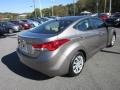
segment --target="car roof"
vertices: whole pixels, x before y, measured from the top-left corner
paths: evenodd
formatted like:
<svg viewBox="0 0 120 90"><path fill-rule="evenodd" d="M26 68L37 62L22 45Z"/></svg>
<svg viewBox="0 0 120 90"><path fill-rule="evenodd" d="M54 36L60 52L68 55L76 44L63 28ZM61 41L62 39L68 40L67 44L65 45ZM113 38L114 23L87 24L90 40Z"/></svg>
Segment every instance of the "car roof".
<svg viewBox="0 0 120 90"><path fill-rule="evenodd" d="M80 19L88 18L91 17L87 15L85 16L70 16L60 17L60 20L67 20L76 21Z"/></svg>

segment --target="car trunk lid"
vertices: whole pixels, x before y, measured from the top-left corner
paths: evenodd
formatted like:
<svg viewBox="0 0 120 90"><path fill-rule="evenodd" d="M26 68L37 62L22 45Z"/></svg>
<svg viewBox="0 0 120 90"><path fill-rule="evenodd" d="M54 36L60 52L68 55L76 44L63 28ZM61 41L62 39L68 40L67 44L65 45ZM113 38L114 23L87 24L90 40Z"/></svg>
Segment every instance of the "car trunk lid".
<svg viewBox="0 0 120 90"><path fill-rule="evenodd" d="M51 34L45 34L33 33L29 31L23 31L25 32L21 32L18 36L18 47L19 49L22 53L31 57L37 57L40 53L42 51L38 51L34 50L34 47L33 49L32 44L39 44L54 40L57 40L57 35Z"/></svg>

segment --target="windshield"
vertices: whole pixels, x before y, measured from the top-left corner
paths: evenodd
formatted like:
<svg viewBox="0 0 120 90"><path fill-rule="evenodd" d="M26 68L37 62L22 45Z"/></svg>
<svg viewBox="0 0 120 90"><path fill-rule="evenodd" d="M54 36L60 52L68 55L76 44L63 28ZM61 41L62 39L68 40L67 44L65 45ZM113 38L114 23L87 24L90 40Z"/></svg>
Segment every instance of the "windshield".
<svg viewBox="0 0 120 90"><path fill-rule="evenodd" d="M54 34L58 33L62 31L70 25L73 21L67 20L51 20L53 21L48 21L48 22L41 25L31 30L31 32L35 33L48 34Z"/></svg>
<svg viewBox="0 0 120 90"><path fill-rule="evenodd" d="M14 24L19 24L19 22L15 21L9 21Z"/></svg>

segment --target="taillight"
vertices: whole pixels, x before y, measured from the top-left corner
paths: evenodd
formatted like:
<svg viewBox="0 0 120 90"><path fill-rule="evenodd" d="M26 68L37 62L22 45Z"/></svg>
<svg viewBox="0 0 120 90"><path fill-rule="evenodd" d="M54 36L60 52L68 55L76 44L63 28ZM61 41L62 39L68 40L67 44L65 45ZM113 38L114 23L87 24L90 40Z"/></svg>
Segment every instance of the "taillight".
<svg viewBox="0 0 120 90"><path fill-rule="evenodd" d="M24 26L28 26L28 24L24 24Z"/></svg>
<svg viewBox="0 0 120 90"><path fill-rule="evenodd" d="M36 49L46 50L46 49L50 51L53 51L60 47L62 45L71 40L67 39L59 39L61 40L57 40L45 43L41 44L33 44L32 47Z"/></svg>

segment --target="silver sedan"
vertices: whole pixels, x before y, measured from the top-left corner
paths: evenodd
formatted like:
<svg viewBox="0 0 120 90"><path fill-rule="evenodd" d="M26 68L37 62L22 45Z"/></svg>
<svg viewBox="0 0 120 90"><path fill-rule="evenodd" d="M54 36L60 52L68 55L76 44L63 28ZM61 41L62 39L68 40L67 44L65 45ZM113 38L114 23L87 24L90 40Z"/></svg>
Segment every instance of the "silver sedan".
<svg viewBox="0 0 120 90"><path fill-rule="evenodd" d="M116 38L116 33L113 27L108 27L103 21L98 18L83 16L66 16L68 17L63 17L58 19L49 21L39 26L28 31L22 32L18 35L18 47L17 51L19 58L20 56L20 61L29 67L33 69L43 73L49 76L56 76L60 75L69 74L70 76L74 76L79 75L82 70L84 66L84 64L89 58L102 49L108 46L113 46L115 42Z"/></svg>

